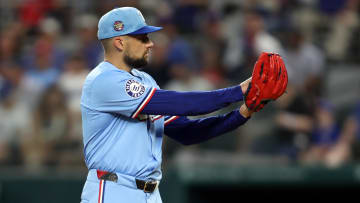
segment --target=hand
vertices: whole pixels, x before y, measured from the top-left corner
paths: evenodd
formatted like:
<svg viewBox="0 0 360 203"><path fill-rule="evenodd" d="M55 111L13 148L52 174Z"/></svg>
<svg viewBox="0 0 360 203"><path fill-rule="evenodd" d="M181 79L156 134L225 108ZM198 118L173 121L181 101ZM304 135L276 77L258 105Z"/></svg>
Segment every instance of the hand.
<svg viewBox="0 0 360 203"><path fill-rule="evenodd" d="M252 77L249 78L241 83L240 85L242 89L243 94L245 94L251 81Z"/></svg>
<svg viewBox="0 0 360 203"><path fill-rule="evenodd" d="M283 60L279 54L263 52L259 57L254 67L252 75L250 84L248 84L248 88L245 93L244 96L245 103L248 109L256 112L262 109L269 101L273 101L277 99L285 92L287 85L288 81L288 77L286 68Z"/></svg>
<svg viewBox="0 0 360 203"><path fill-rule="evenodd" d="M248 118L252 115L253 111L250 111L245 104L242 104L239 110L240 113L243 117Z"/></svg>

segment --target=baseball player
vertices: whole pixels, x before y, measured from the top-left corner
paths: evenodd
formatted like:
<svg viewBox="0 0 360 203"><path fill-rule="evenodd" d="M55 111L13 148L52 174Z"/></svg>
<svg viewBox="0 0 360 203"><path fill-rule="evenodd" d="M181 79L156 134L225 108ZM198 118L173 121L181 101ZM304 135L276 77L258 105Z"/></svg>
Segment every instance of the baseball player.
<svg viewBox="0 0 360 203"><path fill-rule="evenodd" d="M261 84L271 80L271 72L276 76L284 75L284 71L277 69L281 61L279 56L275 54L265 54L258 61L257 70L261 71L260 77L252 77L239 85L219 90L202 92L181 92L162 90L149 75L136 69L146 65L149 59L149 52L153 44L146 34L161 30L162 28L147 25L140 11L131 7L115 8L102 16L98 24L98 37L104 48L104 60L90 72L84 83L81 101L85 161L89 171L81 197L81 203L111 203L115 202L148 203L162 203L158 188L161 179L162 139L164 134L186 145L199 143L235 129L246 122L254 111L260 110L268 100L276 99L280 95L279 91L274 91L269 95L268 91L263 91ZM209 113L244 99L246 102L239 109L225 115L195 120L190 120L185 116L200 115Z"/></svg>

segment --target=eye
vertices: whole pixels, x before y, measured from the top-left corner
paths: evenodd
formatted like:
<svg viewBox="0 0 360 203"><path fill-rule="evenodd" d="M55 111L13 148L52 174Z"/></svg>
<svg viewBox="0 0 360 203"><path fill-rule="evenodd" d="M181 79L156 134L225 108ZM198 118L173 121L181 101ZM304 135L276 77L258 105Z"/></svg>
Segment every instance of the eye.
<svg viewBox="0 0 360 203"><path fill-rule="evenodd" d="M143 43L148 43L150 40L148 36L146 35L132 35L134 36L130 36L142 42Z"/></svg>
<svg viewBox="0 0 360 203"><path fill-rule="evenodd" d="M146 43L149 42L150 39L149 38L147 35L135 35L134 37L138 40L142 42L142 43Z"/></svg>
<svg viewBox="0 0 360 203"><path fill-rule="evenodd" d="M141 42L146 43L150 41L149 37L145 35L141 37L140 40Z"/></svg>

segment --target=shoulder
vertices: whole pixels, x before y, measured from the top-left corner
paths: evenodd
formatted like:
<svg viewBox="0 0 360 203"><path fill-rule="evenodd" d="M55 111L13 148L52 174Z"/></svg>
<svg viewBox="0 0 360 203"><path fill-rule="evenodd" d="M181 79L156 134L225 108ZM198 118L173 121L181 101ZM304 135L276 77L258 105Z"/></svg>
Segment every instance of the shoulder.
<svg viewBox="0 0 360 203"><path fill-rule="evenodd" d="M145 79L146 82L147 80L148 86L150 81L150 85L155 87L158 88L159 88L158 84L157 83L151 75L143 71L138 70L134 69L133 68L133 73L134 73L138 76L144 79Z"/></svg>
<svg viewBox="0 0 360 203"><path fill-rule="evenodd" d="M153 77L149 74L145 72L141 71L144 75L146 77L154 81L155 81Z"/></svg>
<svg viewBox="0 0 360 203"><path fill-rule="evenodd" d="M142 76L143 77L144 77L153 81L155 81L151 75L143 71L135 69L133 69L134 72Z"/></svg>
<svg viewBox="0 0 360 203"><path fill-rule="evenodd" d="M131 86L133 83L136 85L137 78L133 76L129 73L125 71L112 67L106 66L100 64L96 68L91 71L84 82L83 89L84 96L88 96L91 97L95 95L99 96L102 95L111 94L117 92L121 89L125 90L127 86Z"/></svg>

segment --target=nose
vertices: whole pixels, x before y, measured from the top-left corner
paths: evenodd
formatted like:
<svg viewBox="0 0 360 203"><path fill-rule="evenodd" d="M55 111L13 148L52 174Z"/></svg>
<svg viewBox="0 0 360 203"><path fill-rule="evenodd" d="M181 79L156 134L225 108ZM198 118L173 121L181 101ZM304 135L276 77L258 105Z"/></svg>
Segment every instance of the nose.
<svg viewBox="0 0 360 203"><path fill-rule="evenodd" d="M150 39L149 42L147 44L147 48L151 48L155 45L154 44Z"/></svg>

